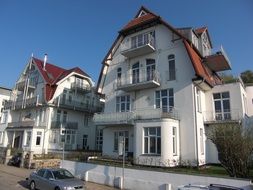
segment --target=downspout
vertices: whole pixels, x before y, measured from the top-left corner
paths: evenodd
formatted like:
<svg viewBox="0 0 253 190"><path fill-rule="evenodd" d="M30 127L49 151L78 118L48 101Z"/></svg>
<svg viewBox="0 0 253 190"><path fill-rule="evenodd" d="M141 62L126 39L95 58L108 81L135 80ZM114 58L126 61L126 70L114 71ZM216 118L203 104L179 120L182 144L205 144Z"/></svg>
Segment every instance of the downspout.
<svg viewBox="0 0 253 190"><path fill-rule="evenodd" d="M194 99L193 103L194 101L194 125L195 141L195 151L196 149L195 154L195 156L197 160L197 166L199 166L199 161L198 146L198 137L197 122L197 113L196 104L196 100L195 87L196 89L195 85L193 85Z"/></svg>

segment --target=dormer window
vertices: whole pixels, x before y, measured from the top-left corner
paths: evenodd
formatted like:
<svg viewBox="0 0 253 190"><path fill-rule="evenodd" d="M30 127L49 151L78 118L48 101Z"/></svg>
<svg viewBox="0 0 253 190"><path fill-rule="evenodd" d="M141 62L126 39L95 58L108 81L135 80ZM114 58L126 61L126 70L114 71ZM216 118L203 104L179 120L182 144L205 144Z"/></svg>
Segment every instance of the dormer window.
<svg viewBox="0 0 253 190"><path fill-rule="evenodd" d="M143 16L147 14L143 9L138 16L139 17Z"/></svg>

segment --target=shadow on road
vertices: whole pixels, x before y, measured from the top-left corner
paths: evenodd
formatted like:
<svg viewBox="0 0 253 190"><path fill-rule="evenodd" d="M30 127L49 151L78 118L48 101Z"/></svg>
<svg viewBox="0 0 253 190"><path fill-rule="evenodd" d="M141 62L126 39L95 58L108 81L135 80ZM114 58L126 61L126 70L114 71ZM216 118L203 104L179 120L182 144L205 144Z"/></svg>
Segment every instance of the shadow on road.
<svg viewBox="0 0 253 190"><path fill-rule="evenodd" d="M29 187L26 180L20 180L22 181L18 181L18 184L27 189L29 189Z"/></svg>

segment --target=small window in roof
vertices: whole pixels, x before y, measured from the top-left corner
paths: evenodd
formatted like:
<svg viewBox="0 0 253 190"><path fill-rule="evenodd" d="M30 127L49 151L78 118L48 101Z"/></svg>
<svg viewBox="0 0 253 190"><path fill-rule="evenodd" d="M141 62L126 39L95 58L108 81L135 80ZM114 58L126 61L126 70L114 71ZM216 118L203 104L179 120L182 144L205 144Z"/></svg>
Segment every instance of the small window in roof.
<svg viewBox="0 0 253 190"><path fill-rule="evenodd" d="M143 9L138 16L139 17L143 16L147 14Z"/></svg>

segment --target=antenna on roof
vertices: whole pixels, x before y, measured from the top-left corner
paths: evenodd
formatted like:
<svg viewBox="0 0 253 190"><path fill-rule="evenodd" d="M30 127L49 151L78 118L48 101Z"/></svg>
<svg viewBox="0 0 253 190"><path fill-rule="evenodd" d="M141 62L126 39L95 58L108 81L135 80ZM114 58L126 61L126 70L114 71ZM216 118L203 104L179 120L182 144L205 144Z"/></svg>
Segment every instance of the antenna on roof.
<svg viewBox="0 0 253 190"><path fill-rule="evenodd" d="M45 70L46 65L47 61L47 57L48 57L46 53L44 57L43 70Z"/></svg>

